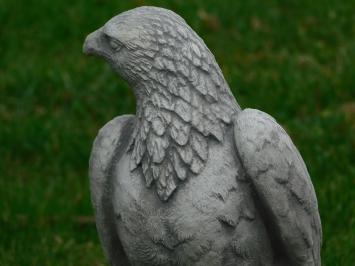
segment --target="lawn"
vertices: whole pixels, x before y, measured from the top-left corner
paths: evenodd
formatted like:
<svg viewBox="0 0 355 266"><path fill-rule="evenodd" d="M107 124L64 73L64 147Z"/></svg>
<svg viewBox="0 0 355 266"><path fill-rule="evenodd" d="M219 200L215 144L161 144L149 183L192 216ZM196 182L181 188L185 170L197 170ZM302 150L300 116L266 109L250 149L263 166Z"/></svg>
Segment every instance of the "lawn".
<svg viewBox="0 0 355 266"><path fill-rule="evenodd" d="M355 257L355 26L355 2L330 0L246 1L196 1L117 1L97 0L83 1L0 0L0 246L0 266L35 265L106 265L98 240L90 204L87 170L91 144L100 127L117 115L135 112L135 99L129 87L119 79L103 61L84 56L80 50L85 36L116 14L139 5L155 5L170 8L183 16L205 41L216 57L240 105L260 109L272 115L286 128L305 160L317 193L324 234L322 254L323 265L354 265Z"/></svg>

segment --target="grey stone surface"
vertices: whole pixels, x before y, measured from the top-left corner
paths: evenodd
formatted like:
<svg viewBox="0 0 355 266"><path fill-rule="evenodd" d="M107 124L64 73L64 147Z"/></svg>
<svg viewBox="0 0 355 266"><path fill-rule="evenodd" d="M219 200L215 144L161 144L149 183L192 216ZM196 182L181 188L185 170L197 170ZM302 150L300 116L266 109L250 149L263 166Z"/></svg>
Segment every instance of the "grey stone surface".
<svg viewBox="0 0 355 266"><path fill-rule="evenodd" d="M287 134L273 118L261 111L250 109L241 110L233 96L214 57L204 43L180 16L169 10L153 7L140 7L118 15L87 37L83 49L85 53L103 57L111 65L115 72L129 83L136 95L137 105L136 115L126 115L115 118L101 129L94 143L90 161L90 173L92 200L95 211L98 232L107 257L112 265L311 265L320 265L320 253L322 233L315 192L303 160Z"/></svg>

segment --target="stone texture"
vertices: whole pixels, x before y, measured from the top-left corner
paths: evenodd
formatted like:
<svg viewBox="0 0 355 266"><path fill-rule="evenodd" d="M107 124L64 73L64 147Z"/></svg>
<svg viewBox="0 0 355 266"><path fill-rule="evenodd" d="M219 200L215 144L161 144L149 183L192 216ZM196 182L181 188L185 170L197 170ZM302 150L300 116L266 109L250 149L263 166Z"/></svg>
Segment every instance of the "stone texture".
<svg viewBox="0 0 355 266"><path fill-rule="evenodd" d="M112 265L320 265L321 227L316 197L307 169L299 153L286 133L274 119L263 112L251 109L241 110L230 90L214 57L203 41L186 23L181 17L169 10L153 7L140 7L118 15L87 37L83 49L85 53L103 57L112 67L115 72L129 83L136 95L137 105L136 115L122 116L116 118L101 129L94 143L90 161L90 172L92 199L96 214L97 227L103 247Z"/></svg>

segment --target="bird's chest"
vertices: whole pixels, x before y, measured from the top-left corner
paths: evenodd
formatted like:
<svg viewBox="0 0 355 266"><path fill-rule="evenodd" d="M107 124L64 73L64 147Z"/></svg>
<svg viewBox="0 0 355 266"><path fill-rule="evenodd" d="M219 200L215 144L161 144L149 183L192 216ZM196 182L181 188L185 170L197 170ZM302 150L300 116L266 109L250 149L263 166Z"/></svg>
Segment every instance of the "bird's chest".
<svg viewBox="0 0 355 266"><path fill-rule="evenodd" d="M139 169L132 172L129 169L129 155L123 156L118 162L113 178L113 202L116 219L116 226L121 241L127 255L133 265L221 265L221 261L211 262L220 259L216 254L222 251L230 241L231 233L238 225L245 215L253 216L253 209L244 204L249 196L248 186L243 180L244 174L237 159L234 155L233 145L227 143L210 147L209 160L203 172L197 176L191 176L185 182L181 183L174 193L167 202L161 201L153 188L147 188Z"/></svg>

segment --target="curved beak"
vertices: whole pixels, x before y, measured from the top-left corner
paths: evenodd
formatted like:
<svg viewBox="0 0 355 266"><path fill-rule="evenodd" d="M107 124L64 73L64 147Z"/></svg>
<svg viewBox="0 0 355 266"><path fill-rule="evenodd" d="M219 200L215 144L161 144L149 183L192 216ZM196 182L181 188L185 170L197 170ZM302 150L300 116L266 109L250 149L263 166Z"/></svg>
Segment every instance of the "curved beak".
<svg viewBox="0 0 355 266"><path fill-rule="evenodd" d="M99 54L103 47L102 46L102 30L101 28L89 34L86 38L83 45L83 53L89 55L95 55Z"/></svg>

